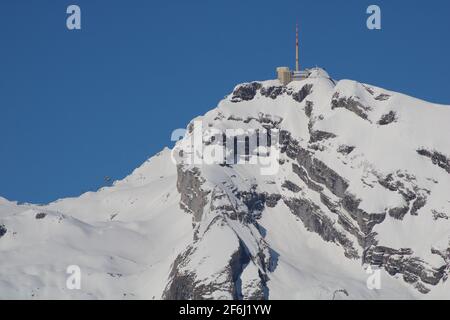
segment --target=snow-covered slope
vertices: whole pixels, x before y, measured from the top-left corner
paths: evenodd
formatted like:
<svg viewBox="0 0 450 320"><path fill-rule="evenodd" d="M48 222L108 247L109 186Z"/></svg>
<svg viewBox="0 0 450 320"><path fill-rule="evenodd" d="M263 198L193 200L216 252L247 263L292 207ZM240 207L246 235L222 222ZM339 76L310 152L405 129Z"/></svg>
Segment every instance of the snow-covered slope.
<svg viewBox="0 0 450 320"><path fill-rule="evenodd" d="M0 298L50 298L237 299L369 299L450 298L450 288L447 280L450 260L450 146L448 142L450 107L432 104L390 91L348 80L334 81L321 69L313 69L309 78L283 86L276 80L249 83L240 85L214 109L189 123L186 135L173 150L166 149L145 163L126 178L96 192L42 206L19 205L0 198ZM220 161L209 164L204 153L194 155L199 123L202 127L200 147L227 151ZM66 270L68 265L78 265L82 272L82 290L69 290L66 286ZM376 275L380 275L379 290L370 290L366 283ZM245 151L235 155L228 147L235 144ZM272 138L271 149L264 144L268 131ZM256 163L249 163L249 155L258 155ZM272 172L267 171L265 160L271 160ZM257 145L249 143L258 135ZM368 266L375 274L368 274Z"/></svg>
<svg viewBox="0 0 450 320"><path fill-rule="evenodd" d="M39 298L64 299L68 298L91 299L111 299L134 298L159 299L167 281L167 274L171 264L180 250L187 246L192 239L191 218L179 208L179 195L175 188L177 177L175 165L171 165L170 151L166 149L145 163L128 177L111 187L102 189L97 192L84 194L78 198L60 200L47 206L19 205L0 199L0 223L7 231L0 239L0 298ZM75 264L81 268L81 290L67 290L66 281L70 274L66 273L67 267Z"/></svg>

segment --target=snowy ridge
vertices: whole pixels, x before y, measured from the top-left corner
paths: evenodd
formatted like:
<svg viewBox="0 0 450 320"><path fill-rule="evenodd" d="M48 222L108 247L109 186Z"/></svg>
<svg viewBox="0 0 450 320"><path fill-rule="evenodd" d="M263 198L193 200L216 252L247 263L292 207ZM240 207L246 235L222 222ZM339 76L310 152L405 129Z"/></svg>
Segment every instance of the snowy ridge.
<svg viewBox="0 0 450 320"><path fill-rule="evenodd" d="M217 107L189 124L186 136L178 142L174 150L166 149L146 162L126 178L98 191L84 194L77 198L63 199L45 206L19 205L0 198L0 258L3 264L0 279L0 298L222 299L405 299L450 298L448 280L450 257L450 145L447 141L450 106L432 104L401 94L349 80L334 81L323 69L313 69L309 78L282 86L277 79L238 85ZM201 122L204 129L213 128L224 132L228 129L279 130L279 169L274 175L262 175L259 164L192 164L182 160L175 164L172 160L174 151L190 155L194 122ZM82 271L82 290L68 290L65 286L67 265L79 265ZM368 266L381 270L380 290L369 290L366 283ZM205 134L202 145L221 145L222 141Z"/></svg>

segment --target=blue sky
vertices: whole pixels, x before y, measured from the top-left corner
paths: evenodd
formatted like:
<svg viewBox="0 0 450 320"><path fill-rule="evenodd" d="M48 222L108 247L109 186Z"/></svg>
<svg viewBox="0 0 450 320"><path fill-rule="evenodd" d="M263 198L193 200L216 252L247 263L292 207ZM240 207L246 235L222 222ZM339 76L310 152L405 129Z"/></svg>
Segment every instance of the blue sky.
<svg viewBox="0 0 450 320"><path fill-rule="evenodd" d="M450 72L450 45L448 38L450 27L450 2L446 0L412 1L318 0L312 1L194 0L190 1L106 0L1 0L0 6L0 195L11 200L42 203L96 189L104 185L104 176L121 179L152 155L170 143L170 133L177 128L184 128L190 119L212 109L237 83L274 78L274 70L277 65L294 65L294 50L295 22L299 22L301 33L301 65L306 66L322 66L336 79L352 79L408 94L437 103L450 104L449 76ZM66 7L71 4L80 5L82 14L82 31L69 31L66 27ZM382 31L371 31L366 28L366 8L371 4L378 4L382 11Z"/></svg>

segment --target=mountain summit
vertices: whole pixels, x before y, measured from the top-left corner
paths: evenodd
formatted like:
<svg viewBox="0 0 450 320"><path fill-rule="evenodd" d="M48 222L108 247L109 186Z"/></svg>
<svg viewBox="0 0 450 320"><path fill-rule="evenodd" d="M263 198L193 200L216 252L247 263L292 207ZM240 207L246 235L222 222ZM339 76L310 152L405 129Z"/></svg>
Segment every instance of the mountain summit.
<svg viewBox="0 0 450 320"><path fill-rule="evenodd" d="M146 162L126 178L100 190L41 206L13 203L0 197L0 259L3 263L0 278L0 298L51 298L236 299L414 299L427 298L450 299L448 278L450 259L450 146L448 142L450 107L433 104L373 86L348 80L334 81L322 68L309 69L308 78L283 85L279 80L259 81L238 85L217 107L190 123L184 136L172 150L166 149ZM68 266L74 265L81 270L81 289L70 290L66 285ZM217 161L207 160L213 155Z"/></svg>

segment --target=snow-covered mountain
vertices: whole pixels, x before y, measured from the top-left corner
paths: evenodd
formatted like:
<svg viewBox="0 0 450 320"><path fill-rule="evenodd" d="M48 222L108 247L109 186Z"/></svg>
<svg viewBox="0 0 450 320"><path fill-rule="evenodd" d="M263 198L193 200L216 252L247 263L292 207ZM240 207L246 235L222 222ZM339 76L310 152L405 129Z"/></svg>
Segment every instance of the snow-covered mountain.
<svg viewBox="0 0 450 320"><path fill-rule="evenodd" d="M313 69L308 79L293 82L284 86L277 80L241 84L214 109L189 123L186 133L173 150L166 149L146 162L126 178L100 190L41 206L14 203L0 197L0 298L165 299L425 299L431 298L450 299L450 286L447 280L450 261L450 179L449 106L432 104L394 92L349 80L333 81L323 69ZM207 162L204 154L193 154L201 123L200 147L227 151L222 157L232 161ZM68 265L78 265L81 271L81 290L71 290L66 287ZM262 162L248 163L251 155L271 161L272 170L266 171ZM222 145L243 146L244 153L234 153ZM242 129L242 134L235 139L228 129ZM369 290L371 280L378 285ZM256 145L249 143L258 136Z"/></svg>

